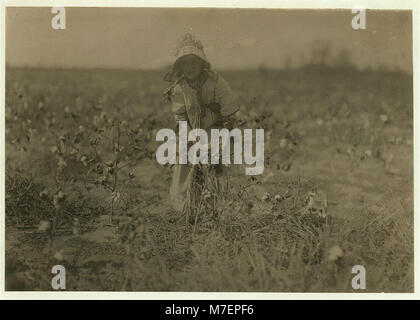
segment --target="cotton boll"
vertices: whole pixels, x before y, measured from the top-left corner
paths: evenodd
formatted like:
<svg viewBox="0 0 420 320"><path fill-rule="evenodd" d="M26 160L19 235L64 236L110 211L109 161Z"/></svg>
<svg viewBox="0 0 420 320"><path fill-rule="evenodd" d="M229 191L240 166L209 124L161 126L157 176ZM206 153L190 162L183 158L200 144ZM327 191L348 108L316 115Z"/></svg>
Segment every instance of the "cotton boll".
<svg viewBox="0 0 420 320"><path fill-rule="evenodd" d="M38 227L38 231L47 231L50 227L50 222L45 220L41 220L43 221L40 221L40 223Z"/></svg>
<svg viewBox="0 0 420 320"><path fill-rule="evenodd" d="M268 193L264 193L261 198L263 201L268 201L270 198L270 194Z"/></svg>
<svg viewBox="0 0 420 320"><path fill-rule="evenodd" d="M342 250L337 244L329 249L328 254L327 260L330 261L335 261L340 258L344 255Z"/></svg>

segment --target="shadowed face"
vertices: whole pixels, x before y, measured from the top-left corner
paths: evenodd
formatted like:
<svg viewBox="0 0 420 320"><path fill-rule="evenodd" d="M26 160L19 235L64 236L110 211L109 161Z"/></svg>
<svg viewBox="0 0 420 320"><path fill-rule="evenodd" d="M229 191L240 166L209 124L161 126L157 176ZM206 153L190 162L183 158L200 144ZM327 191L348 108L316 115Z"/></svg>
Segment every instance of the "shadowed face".
<svg viewBox="0 0 420 320"><path fill-rule="evenodd" d="M199 75L202 70L203 66L202 60L198 57L194 55L188 55L186 56L181 58L182 60L180 61L181 65L181 69L183 73L189 80L193 80Z"/></svg>

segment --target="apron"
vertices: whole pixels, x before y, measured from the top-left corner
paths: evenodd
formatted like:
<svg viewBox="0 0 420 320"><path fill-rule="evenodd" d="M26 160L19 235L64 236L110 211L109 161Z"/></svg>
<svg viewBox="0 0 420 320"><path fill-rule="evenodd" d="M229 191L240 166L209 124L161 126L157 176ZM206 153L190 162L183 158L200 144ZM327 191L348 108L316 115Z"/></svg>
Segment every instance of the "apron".
<svg viewBox="0 0 420 320"><path fill-rule="evenodd" d="M210 130L216 122L218 115L204 105L212 101L203 101L203 93L202 95L203 86L209 79L208 73L202 73L195 82L184 81L180 84L182 88L186 110L188 118L188 122L192 129L200 128L206 130L209 138L210 136ZM176 211L184 211L187 204L194 205L196 196L192 193L193 185L196 182L199 166L204 166L206 165L176 164L172 167L172 179L170 189L170 196L171 204Z"/></svg>

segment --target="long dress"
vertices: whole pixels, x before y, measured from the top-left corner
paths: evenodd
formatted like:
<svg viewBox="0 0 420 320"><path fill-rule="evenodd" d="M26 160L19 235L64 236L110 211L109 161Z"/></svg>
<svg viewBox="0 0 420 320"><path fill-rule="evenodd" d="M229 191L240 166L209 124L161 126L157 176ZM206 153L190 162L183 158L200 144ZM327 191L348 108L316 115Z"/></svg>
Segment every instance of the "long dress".
<svg viewBox="0 0 420 320"><path fill-rule="evenodd" d="M183 120L188 122L188 128L193 129L200 128L206 130L210 138L210 129L216 127L220 116L223 119L232 116L238 109L237 100L226 80L213 71L205 70L194 83L186 80L182 80L174 87L171 99L172 103L172 110L174 114L176 122ZM170 188L170 198L173 208L180 211L184 210L187 197L195 178L195 166L188 164L175 164L172 169L172 180ZM212 103L218 103L220 107L219 115L207 106Z"/></svg>

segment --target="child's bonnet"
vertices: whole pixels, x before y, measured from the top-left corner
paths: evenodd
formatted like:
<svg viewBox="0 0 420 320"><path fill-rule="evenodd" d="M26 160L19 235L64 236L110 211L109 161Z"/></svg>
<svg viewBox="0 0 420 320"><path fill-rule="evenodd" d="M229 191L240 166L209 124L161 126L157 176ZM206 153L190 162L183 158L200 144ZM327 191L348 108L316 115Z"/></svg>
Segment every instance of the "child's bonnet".
<svg viewBox="0 0 420 320"><path fill-rule="evenodd" d="M171 71L165 75L165 79L172 82L171 86L166 90L164 94L172 103L172 110L175 116L176 121L184 120L189 122L191 128L199 128L208 129L212 127L219 116L225 118L234 114L238 109L237 104L237 100L226 80L215 72L211 70L211 66L205 55L201 42L188 33L181 40L177 47L175 55L176 60ZM180 57L192 54L200 58L203 62L204 67L202 73L193 81L188 81L183 75L178 64ZM217 104L220 106L220 110L214 110L211 106Z"/></svg>

